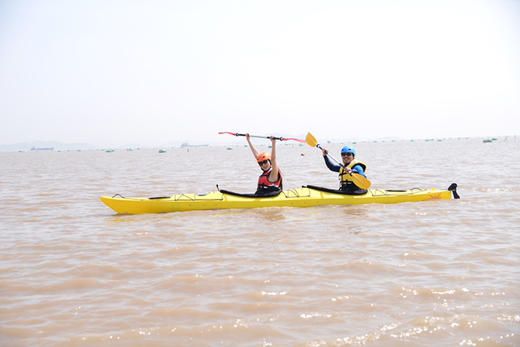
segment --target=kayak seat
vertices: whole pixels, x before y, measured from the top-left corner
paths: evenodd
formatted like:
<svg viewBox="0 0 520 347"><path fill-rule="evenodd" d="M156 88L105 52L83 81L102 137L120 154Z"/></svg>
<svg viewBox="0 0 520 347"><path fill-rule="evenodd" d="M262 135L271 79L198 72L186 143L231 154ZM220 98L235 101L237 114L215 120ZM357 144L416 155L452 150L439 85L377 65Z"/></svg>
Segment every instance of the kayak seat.
<svg viewBox="0 0 520 347"><path fill-rule="evenodd" d="M361 190L352 192L348 192L336 189L333 189L322 187L311 185L306 185L301 187L306 188L307 188L330 193L346 195L363 195L367 193L367 190Z"/></svg>

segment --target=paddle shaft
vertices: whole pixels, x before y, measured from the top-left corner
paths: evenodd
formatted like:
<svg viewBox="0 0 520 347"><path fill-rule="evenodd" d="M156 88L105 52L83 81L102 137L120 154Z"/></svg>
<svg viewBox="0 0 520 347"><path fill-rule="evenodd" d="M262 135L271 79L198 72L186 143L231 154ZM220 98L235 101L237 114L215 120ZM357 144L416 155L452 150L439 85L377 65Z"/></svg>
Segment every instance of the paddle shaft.
<svg viewBox="0 0 520 347"><path fill-rule="evenodd" d="M258 138L263 138L270 139L272 138L276 140L283 141L291 140L300 142L304 143L305 141L301 139L294 138L276 137L267 136L255 135L249 135L249 137ZM247 134L240 133L224 132L219 132L219 134L229 134L235 136L247 136Z"/></svg>
<svg viewBox="0 0 520 347"><path fill-rule="evenodd" d="M271 139L271 137L270 136L254 135L249 135L249 137L256 138L262 138ZM279 137L273 137L274 139L282 141L285 138ZM246 134L236 133L235 136L247 136Z"/></svg>
<svg viewBox="0 0 520 347"><path fill-rule="evenodd" d="M328 153L328 150L326 155L334 161L339 165L344 168L345 168L345 165L342 163L341 163ZM316 147L322 150L324 149L318 144L317 143Z"/></svg>

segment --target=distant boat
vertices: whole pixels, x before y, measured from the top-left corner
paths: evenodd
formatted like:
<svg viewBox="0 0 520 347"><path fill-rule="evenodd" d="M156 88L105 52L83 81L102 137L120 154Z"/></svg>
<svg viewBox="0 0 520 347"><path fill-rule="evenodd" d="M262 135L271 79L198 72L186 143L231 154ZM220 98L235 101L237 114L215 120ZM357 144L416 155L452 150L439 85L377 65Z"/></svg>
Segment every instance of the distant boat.
<svg viewBox="0 0 520 347"><path fill-rule="evenodd" d="M195 147L206 147L210 145L207 144L202 144L194 145L187 143L183 143L179 146L182 148Z"/></svg>
<svg viewBox="0 0 520 347"><path fill-rule="evenodd" d="M32 146L31 151L52 151L55 149L52 147L33 147Z"/></svg>

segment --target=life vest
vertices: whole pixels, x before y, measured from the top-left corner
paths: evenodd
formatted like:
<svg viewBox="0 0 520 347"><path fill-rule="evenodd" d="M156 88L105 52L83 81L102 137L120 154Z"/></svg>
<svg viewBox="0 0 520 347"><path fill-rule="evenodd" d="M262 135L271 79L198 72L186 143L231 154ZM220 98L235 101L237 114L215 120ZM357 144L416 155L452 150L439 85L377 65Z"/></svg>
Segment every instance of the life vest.
<svg viewBox="0 0 520 347"><path fill-rule="evenodd" d="M270 182L269 180L269 176L272 170L272 168L268 169L270 170L265 171L259 176L258 183L257 192L264 191L268 191L281 190L282 188L282 177L281 172L282 171L278 170L278 180L275 182Z"/></svg>
<svg viewBox="0 0 520 347"><path fill-rule="evenodd" d="M343 166L341 166L339 171L339 175L340 183L342 187L346 185L354 185L353 181L352 180L352 176L345 171ZM366 171L366 165L362 162L359 161L355 159L354 159L344 168L347 168L352 169L355 165L359 165L364 169L362 170Z"/></svg>

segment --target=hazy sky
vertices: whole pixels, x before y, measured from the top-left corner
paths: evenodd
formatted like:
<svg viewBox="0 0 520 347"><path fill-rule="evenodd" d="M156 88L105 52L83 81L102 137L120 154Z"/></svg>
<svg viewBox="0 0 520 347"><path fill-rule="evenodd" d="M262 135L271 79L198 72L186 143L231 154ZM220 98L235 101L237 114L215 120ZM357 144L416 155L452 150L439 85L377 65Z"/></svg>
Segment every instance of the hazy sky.
<svg viewBox="0 0 520 347"><path fill-rule="evenodd" d="M335 1L275 0L164 1L100 0L77 1L55 0L0 0L0 144L39 140L51 140L115 145L128 143L150 145L188 141L214 142L231 139L217 134L218 130L294 136L311 131L316 137L331 139L367 139L383 137L421 138L432 137L520 135L520 0L435 0Z"/></svg>

